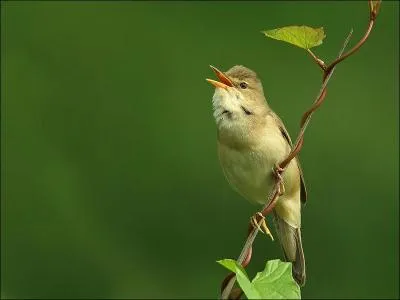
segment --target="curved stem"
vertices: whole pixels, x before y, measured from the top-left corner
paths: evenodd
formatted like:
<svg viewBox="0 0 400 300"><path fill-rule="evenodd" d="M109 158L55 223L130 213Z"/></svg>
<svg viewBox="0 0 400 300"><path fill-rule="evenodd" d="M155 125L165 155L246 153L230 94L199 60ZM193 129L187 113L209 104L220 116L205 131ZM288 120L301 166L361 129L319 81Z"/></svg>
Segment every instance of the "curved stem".
<svg viewBox="0 0 400 300"><path fill-rule="evenodd" d="M304 141L304 134L307 127L311 119L312 114L316 111L317 108L321 106L326 96L327 91L326 90L327 85L335 69L335 64L329 71L329 67L324 73L323 79L323 83L320 90L318 95L315 100L313 106L307 111L304 114L301 121L301 127L300 132L296 141L295 145L290 153L286 159L278 165L282 168L285 168L290 162L293 158L297 156L301 149ZM341 56L351 37L354 30L351 30L344 43L339 53L337 61Z"/></svg>
<svg viewBox="0 0 400 300"><path fill-rule="evenodd" d="M372 18L369 22L366 32L361 40L350 50L343 55L344 56L339 57L333 62L328 66L326 71L328 72L333 69L336 65L348 57L353 54L365 43L369 36L373 27L375 20L373 19Z"/></svg>

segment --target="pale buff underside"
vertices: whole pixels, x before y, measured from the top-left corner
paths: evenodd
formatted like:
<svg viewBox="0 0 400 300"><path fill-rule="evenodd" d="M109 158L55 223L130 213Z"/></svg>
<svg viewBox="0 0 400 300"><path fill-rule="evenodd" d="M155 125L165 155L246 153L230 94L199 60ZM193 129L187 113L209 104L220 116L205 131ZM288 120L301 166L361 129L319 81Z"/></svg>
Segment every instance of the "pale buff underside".
<svg viewBox="0 0 400 300"><path fill-rule="evenodd" d="M224 173L227 179L236 191L252 203L265 204L274 185L275 181L272 171L276 163L280 162L287 156L290 151L289 145L283 136L276 123L276 120L270 115L265 115L262 126L257 126L257 124L250 124L244 128L242 123L237 129L244 132L236 132L236 125L230 124L229 128L219 127L218 151L221 164ZM300 175L296 160L292 160L286 169L283 176L284 180L285 194L280 197L275 208L276 212L282 219L295 228L301 227L300 204ZM232 139L232 132L236 133L233 136L237 137L236 141ZM263 129L263 133L258 131Z"/></svg>

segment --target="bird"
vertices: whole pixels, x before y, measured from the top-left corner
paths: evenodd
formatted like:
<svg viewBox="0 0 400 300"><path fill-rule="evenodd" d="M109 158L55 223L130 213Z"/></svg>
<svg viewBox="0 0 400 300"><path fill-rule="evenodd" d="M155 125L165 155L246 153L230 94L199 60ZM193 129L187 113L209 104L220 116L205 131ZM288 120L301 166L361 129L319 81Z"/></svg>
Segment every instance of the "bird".
<svg viewBox="0 0 400 300"><path fill-rule="evenodd" d="M219 80L205 79L216 88L212 98L213 114L217 129L217 146L219 159L224 175L233 189L253 204L265 205L268 200L268 196L276 183L276 169L279 163L287 157L293 146L290 136L279 116L271 109L265 97L262 84L256 73L250 69L241 65L235 65L226 72L222 72L214 66L210 66L217 76ZM304 286L306 278L305 260L301 235L301 206L307 202L307 192L303 174L298 157L294 157L287 166L282 175L284 189L273 210L273 217L277 235L284 254L285 261L292 263L292 276L300 286Z"/></svg>

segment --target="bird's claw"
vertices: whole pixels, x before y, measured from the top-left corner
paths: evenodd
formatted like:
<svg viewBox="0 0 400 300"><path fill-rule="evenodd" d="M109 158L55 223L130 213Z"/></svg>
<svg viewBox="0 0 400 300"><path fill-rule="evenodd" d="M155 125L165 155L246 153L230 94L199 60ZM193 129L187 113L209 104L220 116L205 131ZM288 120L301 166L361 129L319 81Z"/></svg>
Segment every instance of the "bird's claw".
<svg viewBox="0 0 400 300"><path fill-rule="evenodd" d="M277 162L274 167L274 168L275 173L279 173L277 174L281 175L285 169L281 167L280 166Z"/></svg>
<svg viewBox="0 0 400 300"><path fill-rule="evenodd" d="M252 226L256 228L265 234L270 236L271 239L274 240L273 236L266 223L265 218L261 212L257 212L254 216L251 217L251 222Z"/></svg>
<svg viewBox="0 0 400 300"><path fill-rule="evenodd" d="M285 189L283 179L282 174L285 169L280 167L279 164L275 164L275 168L274 166L273 171L275 178L279 181L278 192L279 196L283 195L285 193Z"/></svg>

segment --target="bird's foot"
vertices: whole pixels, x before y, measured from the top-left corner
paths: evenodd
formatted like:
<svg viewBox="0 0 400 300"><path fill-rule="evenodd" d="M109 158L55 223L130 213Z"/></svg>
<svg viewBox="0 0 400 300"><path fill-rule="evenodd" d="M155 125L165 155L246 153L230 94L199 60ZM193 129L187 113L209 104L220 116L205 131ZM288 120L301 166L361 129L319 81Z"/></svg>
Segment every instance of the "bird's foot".
<svg viewBox="0 0 400 300"><path fill-rule="evenodd" d="M278 190L278 195L280 196L284 194L285 193L285 189L283 179L282 174L285 169L280 167L279 164L275 164L274 168L273 169L273 173L277 181L278 179L279 183Z"/></svg>
<svg viewBox="0 0 400 300"><path fill-rule="evenodd" d="M270 236L270 237L273 241L274 239L266 223L264 215L260 212L257 212L256 214L251 217L251 223L254 228L256 228L265 234Z"/></svg>

